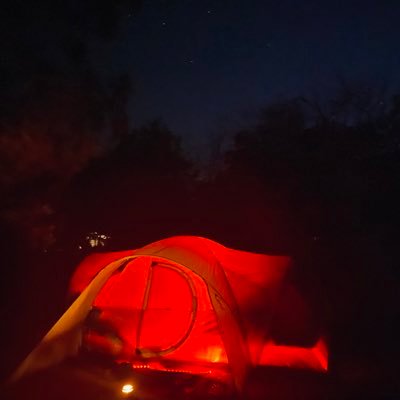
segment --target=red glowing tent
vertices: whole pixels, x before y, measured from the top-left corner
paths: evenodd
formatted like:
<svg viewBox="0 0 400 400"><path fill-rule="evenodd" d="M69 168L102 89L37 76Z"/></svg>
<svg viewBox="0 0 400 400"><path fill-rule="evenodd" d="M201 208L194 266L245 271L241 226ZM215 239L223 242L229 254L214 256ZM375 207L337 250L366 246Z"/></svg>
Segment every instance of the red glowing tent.
<svg viewBox="0 0 400 400"><path fill-rule="evenodd" d="M286 257L263 255L229 249L213 241L201 237L181 236L158 241L137 250L89 255L78 267L71 280L70 293L76 296L76 300L17 371L16 377L30 370L53 364L78 351L82 346L88 350L107 354L117 362L128 362L135 368L222 374L229 372L238 388L242 386L249 366L268 365L309 368L322 371L327 370L327 351L321 338L310 348L278 345L271 340L270 323L277 306L277 299L290 267L290 259Z"/></svg>

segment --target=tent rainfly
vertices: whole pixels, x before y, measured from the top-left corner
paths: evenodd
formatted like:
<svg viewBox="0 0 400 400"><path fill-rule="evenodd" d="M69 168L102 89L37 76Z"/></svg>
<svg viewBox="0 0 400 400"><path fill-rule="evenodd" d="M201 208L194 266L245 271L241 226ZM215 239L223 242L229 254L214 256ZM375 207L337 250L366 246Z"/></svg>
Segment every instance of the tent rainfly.
<svg viewBox="0 0 400 400"><path fill-rule="evenodd" d="M77 354L82 347L89 351L102 352L117 362L128 362L134 367L197 373L226 374L231 377L239 391L243 386L249 368L261 365L269 365L312 369L318 371L327 371L327 350L322 338L316 339L314 344L309 347L277 344L272 340L271 323L279 303L278 299L291 263L288 257L263 255L230 249L205 238L189 236L178 236L156 242L136 250L88 255L77 268L70 283L70 293L77 298L68 309L16 371L14 380L29 372L56 364L69 356Z"/></svg>

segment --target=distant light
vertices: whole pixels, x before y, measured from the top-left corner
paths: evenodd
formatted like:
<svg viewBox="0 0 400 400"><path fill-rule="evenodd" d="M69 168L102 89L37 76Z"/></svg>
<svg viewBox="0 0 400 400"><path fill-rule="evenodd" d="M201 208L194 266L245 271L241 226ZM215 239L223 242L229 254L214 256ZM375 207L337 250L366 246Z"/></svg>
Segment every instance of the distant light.
<svg viewBox="0 0 400 400"><path fill-rule="evenodd" d="M132 384L126 384L122 386L121 392L125 394L128 394L133 392L134 390L134 388Z"/></svg>
<svg viewBox="0 0 400 400"><path fill-rule="evenodd" d="M110 238L111 237L105 234L101 234L95 231L90 233L86 236L86 240L88 245L93 248L98 247L103 247L107 244L106 243Z"/></svg>

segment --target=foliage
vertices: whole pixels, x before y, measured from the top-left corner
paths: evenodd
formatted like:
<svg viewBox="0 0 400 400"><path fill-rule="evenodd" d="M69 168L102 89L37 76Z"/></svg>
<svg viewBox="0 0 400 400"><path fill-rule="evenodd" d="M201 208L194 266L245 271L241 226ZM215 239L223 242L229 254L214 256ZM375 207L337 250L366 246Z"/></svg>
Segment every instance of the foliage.
<svg viewBox="0 0 400 400"><path fill-rule="evenodd" d="M267 243L273 243L268 234L269 229L280 236L276 241L298 259L299 278L334 339L334 354L349 351L347 346L353 346L353 350L382 355L391 351L391 346L374 346L393 336L391 329L369 328L372 320L384 321L387 326L392 326L399 307L393 302L398 272L394 267L397 257L397 231L400 223L398 209L400 194L398 179L400 173L399 124L398 97L375 97L374 90L361 90L354 92L349 91L345 97L340 92L336 98L323 104L299 97L285 104L268 106L254 126L235 135L232 149L227 153L225 169L220 180L223 184L234 180L244 188L254 180L263 189L264 209L258 213L258 222L265 227L257 232L250 227L250 232L264 237ZM258 202L254 198L247 207L254 207ZM276 225L266 225L275 219ZM253 197L255 192L248 191L248 195ZM287 226L284 231L276 227ZM344 103L339 108L339 98ZM342 329L347 329L348 334L343 334Z"/></svg>
<svg viewBox="0 0 400 400"><path fill-rule="evenodd" d="M170 229L180 230L177 222L186 206L191 187L194 183L194 168L184 154L180 145L180 140L160 121L153 121L122 138L114 148L93 160L73 181L63 203L65 208L65 222L63 226L64 235L73 235L79 237L94 229L110 234L116 246L121 247L125 242L131 244L134 238L138 241L143 241L146 237L165 236Z"/></svg>
<svg viewBox="0 0 400 400"><path fill-rule="evenodd" d="M40 248L47 248L54 240L53 234L54 224L49 222L55 214L57 199L71 178L85 166L91 158L97 156L128 130L126 106L130 92L128 77L111 78L110 83L98 79L97 73L90 61L90 47L95 43L113 39L117 33L121 20L127 13L137 11L141 1L132 0L110 1L72 1L64 2L44 1L7 2L3 8L4 13L0 30L4 43L0 65L0 101L2 105L0 112L0 219L14 228L21 236L22 242ZM35 232L45 232L41 241Z"/></svg>

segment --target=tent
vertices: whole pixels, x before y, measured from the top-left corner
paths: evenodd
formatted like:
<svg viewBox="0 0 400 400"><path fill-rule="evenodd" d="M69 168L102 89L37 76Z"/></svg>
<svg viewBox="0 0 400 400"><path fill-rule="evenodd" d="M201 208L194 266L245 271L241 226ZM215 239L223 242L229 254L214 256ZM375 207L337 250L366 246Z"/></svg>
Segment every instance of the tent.
<svg viewBox="0 0 400 400"><path fill-rule="evenodd" d="M88 351L100 352L111 357L117 362L129 363L133 368L145 368L205 374L229 374L238 390L243 386L247 372L252 366L267 365L308 368L319 371L327 371L327 353L324 341L320 338L308 347L274 343L272 338L271 323L279 306L278 301L292 262L288 257L263 255L230 249L205 238L189 236L178 236L159 241L135 250L88 255L77 268L70 282L70 294L76 298L70 307L18 369L14 377L18 378L27 372L56 363L84 348Z"/></svg>

